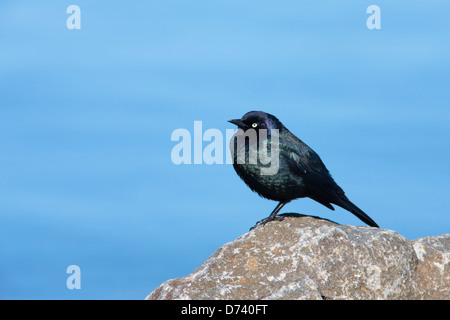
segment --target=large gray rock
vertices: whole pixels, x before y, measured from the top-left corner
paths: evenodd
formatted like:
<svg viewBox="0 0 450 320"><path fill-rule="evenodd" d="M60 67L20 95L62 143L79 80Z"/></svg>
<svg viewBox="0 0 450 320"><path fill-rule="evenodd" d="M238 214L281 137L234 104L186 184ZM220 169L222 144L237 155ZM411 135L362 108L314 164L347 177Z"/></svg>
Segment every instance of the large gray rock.
<svg viewBox="0 0 450 320"><path fill-rule="evenodd" d="M149 295L146 299L428 299L450 299L449 286L450 235L420 239L410 242L394 231L367 227L343 226L324 220L311 217L289 217L280 222L272 222L262 227L258 227L220 248L199 267L186 277L166 281Z"/></svg>

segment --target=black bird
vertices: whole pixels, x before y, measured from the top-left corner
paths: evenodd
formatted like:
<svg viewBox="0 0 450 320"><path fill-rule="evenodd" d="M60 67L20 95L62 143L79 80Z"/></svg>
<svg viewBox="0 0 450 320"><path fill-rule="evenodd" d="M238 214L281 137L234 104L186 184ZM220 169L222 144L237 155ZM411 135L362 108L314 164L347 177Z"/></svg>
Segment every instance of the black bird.
<svg viewBox="0 0 450 320"><path fill-rule="evenodd" d="M347 210L371 227L379 227L372 219L347 198L342 188L337 185L317 153L293 134L273 115L259 111L252 111L247 113L240 119L229 120L229 122L237 125L239 129L231 139L230 146L233 157L233 166L239 176L250 188L261 196L268 199L280 202L268 217L260 221L256 225L263 225L272 220L281 220L285 217L276 215L284 205L294 199L308 197L320 203L330 209L334 211L333 203ZM253 156L259 159L260 152L259 147L265 144L267 147L266 152L275 146L273 133L273 129L278 129L279 144L277 149L271 151L278 151L278 171L274 174L262 174L261 169L268 166L258 162L247 161ZM257 141L258 147L252 148L255 143L245 137L249 137L249 129L255 129L258 136ZM243 152L246 161L237 161L239 150ZM238 145L239 139L246 141L242 147ZM267 132L265 137L257 132ZM258 131L264 128L268 131Z"/></svg>

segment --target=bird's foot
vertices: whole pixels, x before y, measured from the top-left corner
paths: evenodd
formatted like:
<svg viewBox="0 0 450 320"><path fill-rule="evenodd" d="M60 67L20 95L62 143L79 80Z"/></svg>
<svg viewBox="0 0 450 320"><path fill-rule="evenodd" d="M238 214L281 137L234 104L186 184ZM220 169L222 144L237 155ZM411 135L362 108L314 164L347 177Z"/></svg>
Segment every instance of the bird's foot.
<svg viewBox="0 0 450 320"><path fill-rule="evenodd" d="M273 215L275 216L270 216L259 221L251 228L250 227L250 231L254 229L259 226L263 226L269 222L272 221L280 221L284 220L285 216L277 215Z"/></svg>

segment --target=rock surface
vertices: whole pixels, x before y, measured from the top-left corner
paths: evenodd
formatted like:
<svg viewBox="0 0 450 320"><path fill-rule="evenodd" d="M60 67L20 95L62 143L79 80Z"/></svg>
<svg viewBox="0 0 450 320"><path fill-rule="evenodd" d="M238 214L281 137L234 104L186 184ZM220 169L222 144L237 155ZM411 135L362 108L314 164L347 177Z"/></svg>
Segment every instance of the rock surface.
<svg viewBox="0 0 450 320"><path fill-rule="evenodd" d="M392 230L342 225L325 220L305 216L303 217L288 217L280 222L272 222L262 227L258 227L221 247L199 267L186 277L168 280L152 292L146 299L450 299L450 235L418 239L411 242Z"/></svg>
<svg viewBox="0 0 450 320"><path fill-rule="evenodd" d="M426 299L450 299L450 234L433 237L429 237L417 239L412 242L414 248L418 258L419 262L414 279L417 285L418 297Z"/></svg>

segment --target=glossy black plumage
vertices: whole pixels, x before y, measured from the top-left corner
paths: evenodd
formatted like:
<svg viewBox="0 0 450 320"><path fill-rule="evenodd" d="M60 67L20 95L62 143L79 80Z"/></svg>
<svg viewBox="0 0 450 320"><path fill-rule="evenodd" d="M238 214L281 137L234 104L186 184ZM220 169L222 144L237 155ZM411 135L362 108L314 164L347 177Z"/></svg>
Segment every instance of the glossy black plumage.
<svg viewBox="0 0 450 320"><path fill-rule="evenodd" d="M368 225L374 227L379 227L371 218L349 200L342 189L336 183L320 158L312 149L288 130L275 116L259 111L252 111L245 114L242 118L228 121L241 128L231 139L230 146L234 159L234 168L243 181L254 191L265 198L280 202L267 219L262 220L259 224L264 224L272 220L281 220L284 218L276 215L285 204L294 199L308 197L333 210L332 204L338 205L352 213ZM259 157L259 149L250 147L248 143L239 146L237 136L246 134L248 129L255 129L257 133L261 129L267 129L267 139L258 139L260 146L266 142L268 151L274 145L272 135L273 129L277 129L279 136L278 150L279 156L278 171L272 175L261 175L261 168L266 166L260 163L251 164L247 161L238 163L237 159L240 148L246 148L242 152L248 158L254 151Z"/></svg>

